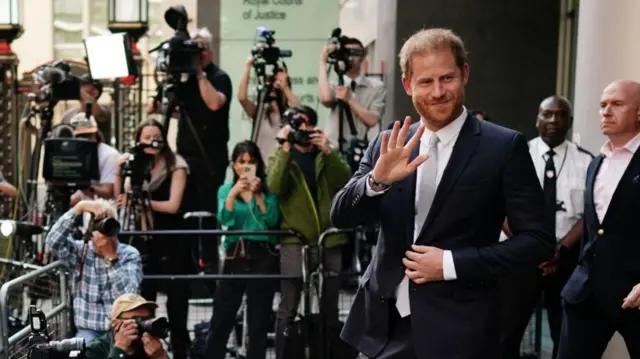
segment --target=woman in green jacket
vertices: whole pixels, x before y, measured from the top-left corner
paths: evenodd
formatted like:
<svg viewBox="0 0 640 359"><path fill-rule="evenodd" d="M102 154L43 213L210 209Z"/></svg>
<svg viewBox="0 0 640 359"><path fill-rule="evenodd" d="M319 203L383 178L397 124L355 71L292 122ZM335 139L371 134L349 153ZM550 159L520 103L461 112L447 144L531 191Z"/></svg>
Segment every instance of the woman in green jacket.
<svg viewBox="0 0 640 359"><path fill-rule="evenodd" d="M234 172L234 183L222 185L218 192L218 222L230 230L269 230L278 226L279 214L278 205L275 195L266 189L265 172L265 165L257 145L249 140L237 144L232 154L232 164ZM268 280L251 280L224 279L219 282L215 297L206 357L212 359L222 359L226 357L226 345L233 327L236 322L236 315L244 294L247 293L248 332L250 339L246 359L265 359L268 332L270 328L270 318L276 281ZM227 275L240 274L273 274L277 272L277 253L275 249L277 237L266 235L249 235L235 236L227 235L223 241L223 247L225 251L223 274Z"/></svg>

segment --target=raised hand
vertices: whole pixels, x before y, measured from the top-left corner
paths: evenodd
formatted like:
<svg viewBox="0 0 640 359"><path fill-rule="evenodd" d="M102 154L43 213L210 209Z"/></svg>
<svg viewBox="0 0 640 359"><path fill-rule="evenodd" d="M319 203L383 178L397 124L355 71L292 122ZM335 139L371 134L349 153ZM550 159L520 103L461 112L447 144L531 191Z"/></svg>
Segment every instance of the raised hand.
<svg viewBox="0 0 640 359"><path fill-rule="evenodd" d="M415 171L419 165L426 161L430 157L425 154L416 157L413 161L409 161L412 152L419 143L425 127L422 123L416 132L409 141L405 144L406 139L411 125L411 120L408 115L404 120L404 124L400 128L400 122L396 120L390 135L388 131L383 134L382 141L380 148L380 155L376 163L372 174L374 179L379 182L386 184L392 184L402 180Z"/></svg>

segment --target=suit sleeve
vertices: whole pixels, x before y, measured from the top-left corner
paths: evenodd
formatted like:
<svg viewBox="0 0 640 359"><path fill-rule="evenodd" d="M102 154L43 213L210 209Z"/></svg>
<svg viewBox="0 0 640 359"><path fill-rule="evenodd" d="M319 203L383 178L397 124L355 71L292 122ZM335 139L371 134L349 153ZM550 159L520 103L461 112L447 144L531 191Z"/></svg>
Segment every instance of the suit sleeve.
<svg viewBox="0 0 640 359"><path fill-rule="evenodd" d="M553 229L553 224L546 212L544 194L537 178L524 135L516 134L512 140L511 150L503 171L503 189L502 193L506 214L513 237L507 241L499 242L483 247L464 248L452 251L456 273L459 280L480 279L497 279L507 276L512 270L529 267L533 267L549 259L553 256L556 241Z"/></svg>
<svg viewBox="0 0 640 359"><path fill-rule="evenodd" d="M379 150L382 134L381 134L371 141L359 165L359 168L349 181L333 198L331 210L331 218L333 226L340 228L352 228L369 223L374 219L378 212L377 209L383 195L373 196L368 196L366 193L368 175L372 170L379 153Z"/></svg>

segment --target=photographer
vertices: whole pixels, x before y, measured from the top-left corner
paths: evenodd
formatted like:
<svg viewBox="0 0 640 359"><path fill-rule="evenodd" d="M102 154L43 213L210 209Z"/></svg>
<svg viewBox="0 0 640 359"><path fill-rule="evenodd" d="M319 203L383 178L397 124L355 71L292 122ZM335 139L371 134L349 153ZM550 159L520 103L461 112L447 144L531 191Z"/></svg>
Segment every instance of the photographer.
<svg viewBox="0 0 640 359"><path fill-rule="evenodd" d="M154 120L146 120L139 125L135 134L135 142L145 147L142 151L134 149L134 161L150 162L141 166L133 165L133 171L146 171L146 173L131 173L132 177L150 175L142 184L141 190L145 193L134 194L130 184L128 188L122 188L122 164L131 158L131 154L122 155L116 175L115 192L121 206L128 204L133 212L142 214L151 228L145 229L161 230L184 229L180 208L188 176L188 166L184 159L172 151L162 136L162 125ZM130 243L140 251L143 259L143 274L190 274L192 266L189 247L185 242L185 237L175 236L158 236L150 239L138 237L132 239ZM176 281L168 285L160 287L161 282L156 280L143 281L141 293L146 298L155 300L158 291L163 290L167 295L167 311L171 326L171 339L174 359L186 358L189 342L187 326L189 286L187 281ZM150 208L143 207L138 203L130 203L134 195L140 196L148 201ZM158 147L151 147L154 141Z"/></svg>
<svg viewBox="0 0 640 359"><path fill-rule="evenodd" d="M317 114L311 107L300 105L290 109L294 112L287 121L299 128L293 128L289 125L283 127L278 136L282 144L270 161L267 178L268 188L277 196L282 218L281 225L283 229L292 229L302 234L313 246L321 233L332 226L329 216L332 197L348 182L351 170L339 152L332 149L326 136L317 127ZM281 300L277 317L276 340L276 351L281 353L286 341L285 332L293 323L300 301L302 284L300 280L288 280L281 280ZM301 250L303 245L297 237L283 237L281 241L280 258L280 274L291 276L301 276L303 263ZM325 314L329 325L338 321L338 300L340 281L336 278L326 278L324 285L320 311ZM324 244L324 267L328 273L339 273L341 269L341 246L347 241L343 235L329 236Z"/></svg>
<svg viewBox="0 0 640 359"><path fill-rule="evenodd" d="M236 144L232 154L232 165L234 172L234 179L233 183L223 185L218 192L218 218L221 224L231 230L257 231L274 229L278 225L279 213L276 197L265 187L265 165L257 145L249 140ZM233 279L220 280L215 296L211 326L207 347L206 357L210 359L224 359L229 336L236 322L237 313L242 301L243 295L247 293L247 303L249 342L246 358L251 359L265 358L275 284L273 280L241 280ZM276 237L267 235L254 235L238 236L226 235L223 244L225 253L223 273L227 275L240 274L276 274L277 268Z"/></svg>
<svg viewBox="0 0 640 359"><path fill-rule="evenodd" d="M100 81L92 79L89 72L78 77L80 85L80 90L79 107L70 108L63 113L61 121L62 124L71 124L71 120L77 115L82 112L85 112L87 103L92 103L92 115L97 122L100 131L103 135L107 142L109 142L111 135L111 125L110 121L111 117L111 110L110 106L102 105L97 102L103 91L103 86Z"/></svg>
<svg viewBox="0 0 640 359"><path fill-rule="evenodd" d="M133 293L126 293L117 298L113 304L110 317L111 327L109 331L87 344L85 352L85 359L119 359L123 358L156 359L168 359L169 357L162 344L161 340L146 332L142 333L136 321L153 319L157 304L152 301L148 301L140 295Z"/></svg>
<svg viewBox="0 0 640 359"><path fill-rule="evenodd" d="M384 112L386 92L384 85L381 81L361 74L364 60L365 49L360 41L354 38L341 37L342 45L347 49L352 49L362 52L362 56L351 55L346 58L348 71L344 72L344 86L330 85L326 68L330 56L336 49L336 45L332 44L326 46L321 53L319 73L319 97L323 105L331 109L330 115L326 127L326 133L333 145L339 146L340 108L337 101L343 101L352 113L357 133L356 139L367 141L373 139L380 132L380 119ZM344 140L347 145L353 138L345 116L342 124Z"/></svg>
<svg viewBox="0 0 640 359"><path fill-rule="evenodd" d="M70 120L70 124L74 127L74 136L78 138L83 138L98 143L98 156L100 179L98 183L91 184L89 188L79 191L72 195L71 200L71 205L74 205L83 199L92 199L97 196L101 198L108 199L114 198L114 185L118 161L120 157L119 151L105 143L102 134L99 130L96 122L92 116L88 120L85 113L81 112L76 115Z"/></svg>
<svg viewBox="0 0 640 359"><path fill-rule="evenodd" d="M265 97L270 101L263 103L266 109L264 118L263 118L256 138L256 142L261 152L263 158L269 158L277 148L277 142L274 141L281 127L281 110L283 112L291 106L300 104L299 100L293 93L291 89L291 82L286 69L282 68L268 82L273 83L273 90ZM248 85L254 59L251 55L245 64L243 73L239 83L238 94L238 99L247 116L254 121L254 127L257 120L258 110L258 104L249 99L248 94Z"/></svg>
<svg viewBox="0 0 640 359"><path fill-rule="evenodd" d="M142 272L140 254L134 247L118 242L117 235L120 226L116 219L116 208L114 204L102 199L92 201L81 201L65 214L53 225L46 238L46 244L56 258L62 261L73 274L74 287L72 292L74 320L75 325L78 330L75 336L84 338L87 343L108 329L108 321L109 311L114 300L124 293L138 292L142 278ZM73 235L76 218L85 213L93 215L92 226L86 230L85 240L74 240Z"/></svg>

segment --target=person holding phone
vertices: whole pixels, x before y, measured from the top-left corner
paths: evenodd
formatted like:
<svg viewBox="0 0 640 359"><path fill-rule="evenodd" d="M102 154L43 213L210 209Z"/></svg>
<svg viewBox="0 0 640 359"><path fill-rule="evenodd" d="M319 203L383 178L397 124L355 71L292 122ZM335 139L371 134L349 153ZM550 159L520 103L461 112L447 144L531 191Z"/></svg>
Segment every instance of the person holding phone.
<svg viewBox="0 0 640 359"><path fill-rule="evenodd" d="M232 154L232 164L234 172L233 182L220 187L218 194L218 219L222 225L230 230L240 230L255 231L274 229L278 225L279 217L278 204L275 195L266 188L265 175L265 164L257 145L249 140L236 144ZM220 280L215 294L213 312L205 357L212 359L224 359L226 355L226 345L232 329L236 322L236 314L242 302L243 294L247 292L247 303L249 342L246 359L265 359L268 331L270 327L270 318L276 282L271 280ZM277 268L276 236L262 235L226 235L222 243L225 253L223 264L223 274L276 274Z"/></svg>

